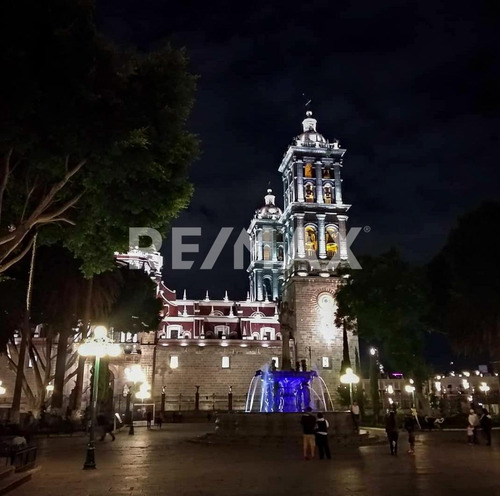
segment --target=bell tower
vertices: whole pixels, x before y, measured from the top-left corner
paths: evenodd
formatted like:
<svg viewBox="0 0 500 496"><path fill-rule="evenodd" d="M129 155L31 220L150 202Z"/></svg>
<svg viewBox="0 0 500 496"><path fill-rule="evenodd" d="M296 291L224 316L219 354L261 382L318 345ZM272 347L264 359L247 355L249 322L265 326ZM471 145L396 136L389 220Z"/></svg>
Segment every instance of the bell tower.
<svg viewBox="0 0 500 496"><path fill-rule="evenodd" d="M346 240L346 230L347 212L351 206L343 201L341 172L346 149L341 148L338 140L329 141L317 131L317 121L312 116L312 112L308 111L302 123L303 130L286 152L279 168L282 175L284 192L284 212L281 220L284 232L284 272L283 299L292 310L291 335L294 341L292 363L305 360L308 368L317 369L333 394L338 384L343 352L343 330L336 327L334 323L336 308L335 293L341 281L338 275L338 267L348 265L348 254ZM358 345L357 337L351 335L348 340L350 353L354 364L354 350Z"/></svg>
<svg viewBox="0 0 500 496"><path fill-rule="evenodd" d="M282 210L275 205L275 197L269 188L264 199L264 205L255 211L254 217L247 231L250 237L250 264L248 268L250 283L250 300L255 301L277 300L281 295L283 280L284 246L283 237L283 229L281 225Z"/></svg>

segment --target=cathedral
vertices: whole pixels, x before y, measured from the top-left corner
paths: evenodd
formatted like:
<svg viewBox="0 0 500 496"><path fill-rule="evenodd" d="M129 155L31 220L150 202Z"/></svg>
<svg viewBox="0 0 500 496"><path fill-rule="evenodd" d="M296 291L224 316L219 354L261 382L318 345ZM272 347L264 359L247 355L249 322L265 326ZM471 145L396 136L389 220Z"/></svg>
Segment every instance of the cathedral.
<svg viewBox="0 0 500 496"><path fill-rule="evenodd" d="M347 212L351 206L343 202L341 173L345 151L336 140L330 141L317 131L317 121L308 110L302 124L302 131L287 149L278 168L283 182L283 209L278 206L272 191L268 189L261 207L255 211L248 228L250 244L249 289L245 300L232 301L226 291L192 300L184 291L180 295L161 280L162 256L133 250L127 254L116 256L118 262L147 270L157 283L157 295L163 302L160 326L156 331L137 333L114 333L114 341L122 343L124 353L110 361L110 385L113 390L115 409L123 412L127 393L132 387L125 371L133 365L141 366L150 387L149 406L157 412L187 411L244 410L250 381L257 371L270 367L316 370L327 386L335 403L346 341L352 364L358 347L358 337L335 326L335 293L341 281L337 269L348 264L346 237ZM64 392L66 404L73 384L69 381ZM88 405L90 388L86 387L82 407ZM86 385L90 379L90 361L87 360ZM31 377L28 364L26 376Z"/></svg>
<svg viewBox="0 0 500 496"><path fill-rule="evenodd" d="M132 345L141 350L140 364L146 369L152 385L152 394L156 407L167 410L186 409L227 409L227 395L231 392L233 409L243 409L250 381L256 371L273 363L279 368L295 368L300 364L319 373L333 395L338 386L343 352L343 330L335 326L335 293L341 280L337 274L338 267L347 265L346 224L349 205L343 202L341 173L345 151L336 140L330 141L317 131L317 121L308 110L302 124L302 131L288 148L278 169L283 181L284 206L279 207L271 190L267 190L262 207L256 210L247 230L250 240L249 289L246 300L232 302L227 293L216 299L207 293L203 299L194 300L159 283L159 294L164 304L161 324L156 334L139 336L140 342ZM357 337L349 332L347 338L352 364L358 345ZM196 392L198 404L194 405Z"/></svg>

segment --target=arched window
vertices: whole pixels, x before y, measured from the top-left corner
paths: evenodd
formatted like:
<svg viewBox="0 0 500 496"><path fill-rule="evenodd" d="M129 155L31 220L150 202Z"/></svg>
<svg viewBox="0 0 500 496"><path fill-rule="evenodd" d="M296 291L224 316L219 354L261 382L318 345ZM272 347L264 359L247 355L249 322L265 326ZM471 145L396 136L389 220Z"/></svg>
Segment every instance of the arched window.
<svg viewBox="0 0 500 496"><path fill-rule="evenodd" d="M275 340L276 332L274 328L272 327L262 327L260 330L260 339L263 340Z"/></svg>
<svg viewBox="0 0 500 496"><path fill-rule="evenodd" d="M214 327L215 333L215 337L222 339L223 336L227 336L229 333L229 326L225 325L217 325Z"/></svg>
<svg viewBox="0 0 500 496"><path fill-rule="evenodd" d="M308 225L305 229L305 250L307 256L313 256L317 253L318 247L317 232L314 226Z"/></svg>
<svg viewBox="0 0 500 496"><path fill-rule="evenodd" d="M269 245L265 245L263 251L263 258L266 262L267 261L271 260L271 248Z"/></svg>
<svg viewBox="0 0 500 496"><path fill-rule="evenodd" d="M324 203L329 204L333 203L332 202L332 187L330 183L326 183L323 188L324 199Z"/></svg>
<svg viewBox="0 0 500 496"><path fill-rule="evenodd" d="M327 257L332 258L337 254L338 248L338 231L335 225L331 225L326 227L325 234L326 247Z"/></svg>
<svg viewBox="0 0 500 496"><path fill-rule="evenodd" d="M313 203L315 198L314 195L314 186L312 182L307 182L304 186L304 193L305 201L308 202Z"/></svg>
<svg viewBox="0 0 500 496"><path fill-rule="evenodd" d="M271 280L269 277L265 277L267 278L264 278L263 283L264 295L266 296L267 294L267 298L272 300L273 298L272 287Z"/></svg>

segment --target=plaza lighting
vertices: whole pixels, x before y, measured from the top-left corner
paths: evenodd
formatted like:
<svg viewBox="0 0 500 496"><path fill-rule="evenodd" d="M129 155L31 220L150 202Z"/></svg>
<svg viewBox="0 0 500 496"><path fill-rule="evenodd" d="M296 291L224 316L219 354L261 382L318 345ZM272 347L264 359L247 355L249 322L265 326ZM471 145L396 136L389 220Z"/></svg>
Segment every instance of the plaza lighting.
<svg viewBox="0 0 500 496"><path fill-rule="evenodd" d="M355 384L359 383L359 377L355 374L353 372L352 368L347 368L345 374L341 375L340 380L341 384L349 384L350 396L350 404L352 405L353 402L352 385Z"/></svg>
<svg viewBox="0 0 500 496"><path fill-rule="evenodd" d="M470 372L468 371L463 371L462 374L466 377L470 377Z"/></svg>
<svg viewBox="0 0 500 496"><path fill-rule="evenodd" d="M2 385L2 381L0 381L0 395L4 395L6 392L6 388Z"/></svg>
<svg viewBox="0 0 500 496"><path fill-rule="evenodd" d="M467 379L463 379L462 381L462 385L465 390L469 389L470 385Z"/></svg>
<svg viewBox="0 0 500 496"><path fill-rule="evenodd" d="M86 457L83 468L86 469L96 469L95 456L95 428L96 420L97 398L99 379L100 359L105 356L116 357L121 353L121 349L119 345L112 342L107 336L107 328L103 326L96 326L93 330L93 335L78 347L78 354L84 357L94 357L94 371L90 409L90 416L91 422L89 432L89 441L87 447Z"/></svg>
<svg viewBox="0 0 500 496"><path fill-rule="evenodd" d="M441 386L442 388L441 382L437 381L434 383L436 390L436 391L440 392L441 390Z"/></svg>
<svg viewBox="0 0 500 496"><path fill-rule="evenodd" d="M480 391L486 394L487 393L489 392L490 388L486 382L481 382L480 386L479 387Z"/></svg>
<svg viewBox="0 0 500 496"><path fill-rule="evenodd" d="M373 347L369 350L370 355L375 356L377 352L377 349Z"/></svg>
<svg viewBox="0 0 500 496"><path fill-rule="evenodd" d="M409 394L411 394L412 398L412 408L414 405L414 400L415 386L408 384L406 385L405 386L405 391Z"/></svg>
<svg viewBox="0 0 500 496"><path fill-rule="evenodd" d="M147 379L146 374L139 364L135 364L125 369L125 376L127 381L132 383L131 387L129 387L128 394L128 404L130 401L130 397L132 394L132 389L136 387L139 383L139 389L135 395L138 398L143 400L150 397L150 393L148 391L149 386L147 383ZM129 435L133 435L135 434L133 414L133 403L132 406L132 410L130 416L130 420ZM143 389L146 384L147 388ZM149 396L145 396L147 392Z"/></svg>
<svg viewBox="0 0 500 496"><path fill-rule="evenodd" d="M392 385L388 385L387 388L387 392L388 394L392 394L394 393L394 389Z"/></svg>

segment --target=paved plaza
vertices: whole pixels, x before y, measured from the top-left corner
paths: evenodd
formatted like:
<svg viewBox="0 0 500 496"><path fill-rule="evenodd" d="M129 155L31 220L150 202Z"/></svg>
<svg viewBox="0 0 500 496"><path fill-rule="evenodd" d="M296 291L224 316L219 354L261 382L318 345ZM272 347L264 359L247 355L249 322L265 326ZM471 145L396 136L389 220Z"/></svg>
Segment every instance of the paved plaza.
<svg viewBox="0 0 500 496"><path fill-rule="evenodd" d="M34 474L32 480L12 492L12 496L223 496L246 495L258 496L305 495L398 495L500 495L500 440L497 432L494 439L494 446L468 446L464 439L466 433L450 432L418 433L415 456L406 455L406 435L401 434L400 454L396 457L390 456L387 445L383 444L334 451L332 460L302 460L300 447L214 445L190 442L211 428L210 424L168 424L160 431L137 428L135 436L128 436L126 430L119 433L115 442L108 440L97 445L97 471L82 471L86 442L84 437L40 439L39 463L42 469Z"/></svg>

